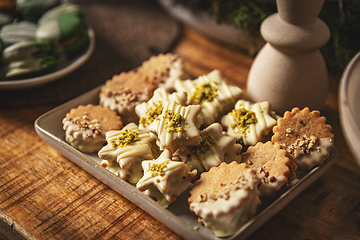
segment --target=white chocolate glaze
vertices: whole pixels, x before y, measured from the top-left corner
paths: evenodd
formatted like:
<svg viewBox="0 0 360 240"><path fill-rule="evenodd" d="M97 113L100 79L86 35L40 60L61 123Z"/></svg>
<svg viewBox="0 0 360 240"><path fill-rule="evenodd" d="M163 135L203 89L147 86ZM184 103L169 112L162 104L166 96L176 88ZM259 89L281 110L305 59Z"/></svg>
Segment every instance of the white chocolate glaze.
<svg viewBox="0 0 360 240"><path fill-rule="evenodd" d="M284 176L272 176L275 177L271 179L273 179L272 182L267 180L265 182L265 178L260 178L261 182L258 188L261 194L261 196L268 196L272 193L278 190L283 186L287 184L288 180L288 178Z"/></svg>
<svg viewBox="0 0 360 240"><path fill-rule="evenodd" d="M228 197L213 197L209 196L204 198L204 200L196 201L190 203L190 208L199 218L204 225L218 237L225 237L231 235L255 215L258 207L261 203L259 197L260 194L257 188L258 180L256 176L255 171L251 169L243 174L241 182L246 182L246 184L240 188L228 182L229 190Z"/></svg>
<svg viewBox="0 0 360 240"><path fill-rule="evenodd" d="M145 117L146 121L150 121L151 117L149 115L153 110L155 108L160 104L161 107L170 101L174 101L183 106L186 106L187 98L187 93L185 92L175 92L171 94L164 88L157 88L154 92L153 96L152 97L149 101L138 104L135 108L135 112L139 118L140 120ZM148 126L152 123L147 124L144 120L144 123L139 123L139 129L144 130L148 130Z"/></svg>
<svg viewBox="0 0 360 240"><path fill-rule="evenodd" d="M174 151L180 146L197 145L200 143L200 133L195 123L196 120L201 110L201 106L199 105L182 106L173 101L168 101L164 107L162 113L148 128L151 134L157 139L157 143L161 150L168 148ZM168 129L169 120L165 116L167 112L179 114L184 121L181 124L181 131L174 131Z"/></svg>
<svg viewBox="0 0 360 240"><path fill-rule="evenodd" d="M225 112L229 111L234 105L236 101L240 99L243 95L243 91L239 88L235 86L231 86L227 85L222 76L219 70L214 70L206 75L201 76L194 80L178 80L174 82L176 91L186 91L188 94L189 104L199 104L202 106L202 110L201 115L204 120L205 128L216 121L215 120ZM216 96L210 101L206 100L201 102L197 99L193 99L192 97L199 87L205 84L210 84L216 91Z"/></svg>
<svg viewBox="0 0 360 240"><path fill-rule="evenodd" d="M184 78L186 74L185 73L183 61L181 58L175 57L174 58L168 61L166 68L170 69L169 70L168 76L166 76L163 80L161 84L159 84L159 87L163 87L168 91L173 91L174 89L174 82L179 79L183 79Z"/></svg>
<svg viewBox="0 0 360 240"><path fill-rule="evenodd" d="M227 135L222 132L222 126L218 123L213 123L208 127L200 132L201 138L201 143L196 146L189 146L183 149L176 151L174 155L179 155L182 161L186 163L191 171L195 169L200 173L209 170L212 166L217 166L224 161L224 154L231 149L234 145L236 140L232 137Z"/></svg>
<svg viewBox="0 0 360 240"><path fill-rule="evenodd" d="M126 122L137 121L137 116L135 113L135 107L139 104L143 102L147 101L151 98L152 94L152 92L146 91L139 93L134 94L126 91L120 94L111 94L107 95L103 94L100 94L99 99L100 105L101 105L119 113L125 123Z"/></svg>
<svg viewBox="0 0 360 240"><path fill-rule="evenodd" d="M107 145L100 150L98 154L99 158L106 161L102 161L102 165L105 167L113 167L114 163L110 164L112 162L117 162L117 163L121 169L126 169L129 171L125 171L121 170L118 175L123 179L128 179L126 178L131 177L138 178L132 175L138 175L138 172L132 172L132 170L136 168L133 166L136 162L140 162L146 160L153 159L153 153L152 148L154 140L155 139L151 138L149 133L144 131L139 130L136 124L130 123L124 127L121 131L110 131L106 133ZM119 146L114 146L113 143L117 141L118 137L122 136L126 129L137 133L138 139L123 147Z"/></svg>
<svg viewBox="0 0 360 240"><path fill-rule="evenodd" d="M64 118L63 121L63 128L66 132L65 133L65 140L73 147L83 152L95 152L100 150L106 142L105 136L105 132L100 125L97 120L87 121L86 120L86 124L80 124L79 121L74 121L74 119Z"/></svg>
<svg viewBox="0 0 360 240"><path fill-rule="evenodd" d="M312 148L313 150L308 154L306 153L302 154L295 158L295 163L298 165L299 169L304 169L308 170L313 168L314 167L322 164L325 159L329 156L330 152L330 151L333 147L334 146L333 139L329 138L321 138L316 142Z"/></svg>
<svg viewBox="0 0 360 240"><path fill-rule="evenodd" d="M154 185L158 191L163 195L166 201L170 203L175 201L180 194L187 189L190 183L194 176L194 174L187 171L187 165L180 161L174 161L172 157L172 153L170 149L165 149L159 157L155 160L147 160L142 162L142 167L144 171L144 176L137 182L136 187L141 191L146 191L145 195L146 194L151 197L156 197L159 202L164 202L164 201L153 188Z"/></svg>
<svg viewBox="0 0 360 240"><path fill-rule="evenodd" d="M241 139L244 145L254 145L261 140L263 136L269 134L272 128L276 123L276 119L272 115L274 114L270 110L270 104L266 101L258 103L251 105L249 101L239 100L235 105L234 111L235 110L243 108L254 113L257 121L256 123L252 123L248 125L247 129L240 129L236 127L230 127L234 122L234 116L231 112L221 118L221 123L225 129L226 128L229 135L234 137L238 139Z"/></svg>

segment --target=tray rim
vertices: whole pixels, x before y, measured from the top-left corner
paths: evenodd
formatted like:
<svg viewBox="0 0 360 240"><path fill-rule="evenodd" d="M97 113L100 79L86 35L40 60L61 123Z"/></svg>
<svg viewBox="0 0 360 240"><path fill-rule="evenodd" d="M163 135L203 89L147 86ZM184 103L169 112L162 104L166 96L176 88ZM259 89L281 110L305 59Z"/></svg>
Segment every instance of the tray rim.
<svg viewBox="0 0 360 240"><path fill-rule="evenodd" d="M37 133L45 142L59 152L69 160L82 168L89 173L135 204L155 218L155 219L171 229L178 234L186 239L244 239L248 237L280 211L300 193L316 180L324 174L333 164L337 155L337 150L335 146L332 150L329 158L325 160L323 164L314 168L310 171L295 184L287 190L252 219L245 224L233 235L228 237L222 238L217 237L209 231L200 232L192 227L182 219L181 219L170 211L162 207L133 186L129 183L121 179L111 172L103 168L88 156L72 147L63 140L56 136L51 132L42 127L46 118L60 111L65 109L69 110L73 107L80 106L79 102L84 101L94 95L98 95L103 84L93 89L48 111L37 118L33 124Z"/></svg>

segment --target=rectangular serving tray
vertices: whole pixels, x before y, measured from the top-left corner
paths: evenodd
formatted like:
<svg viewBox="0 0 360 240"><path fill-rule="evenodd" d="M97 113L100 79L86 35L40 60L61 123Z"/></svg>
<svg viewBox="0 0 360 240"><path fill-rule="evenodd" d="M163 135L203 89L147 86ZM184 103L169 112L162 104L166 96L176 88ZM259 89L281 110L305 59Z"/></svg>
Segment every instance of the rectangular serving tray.
<svg viewBox="0 0 360 240"><path fill-rule="evenodd" d="M91 104L98 105L99 101L98 97L101 86L92 90L53 109L37 118L34 124L36 132L44 141L70 160L128 199L178 234L186 239L245 239L269 220L283 208L302 191L327 171L332 165L336 157L336 148L332 149L330 157L321 165L295 179L292 186L287 189L281 195L274 199L269 200L261 206L258 213L255 217L240 228L233 236L222 238L217 237L197 221L197 216L190 211L187 202L189 195L189 190L180 195L177 200L166 209L161 206L141 192L133 185L121 179L111 172L101 166L97 153L89 154L78 151L65 142L65 132L62 125L62 120L71 109L82 105Z"/></svg>

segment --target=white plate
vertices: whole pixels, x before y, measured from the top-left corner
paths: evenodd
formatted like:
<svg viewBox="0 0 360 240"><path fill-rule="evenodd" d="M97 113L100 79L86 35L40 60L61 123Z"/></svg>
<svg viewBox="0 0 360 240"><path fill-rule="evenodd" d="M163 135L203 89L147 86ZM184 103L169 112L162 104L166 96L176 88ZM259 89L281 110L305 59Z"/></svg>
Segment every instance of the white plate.
<svg viewBox="0 0 360 240"><path fill-rule="evenodd" d="M342 130L346 141L354 157L360 166L360 51L349 63L346 68L341 78L340 86L339 91L339 111L341 123Z"/></svg>
<svg viewBox="0 0 360 240"><path fill-rule="evenodd" d="M0 80L0 89L12 89L25 88L40 85L48 82L53 81L69 74L78 68L86 62L90 57L93 52L95 45L95 35L93 30L89 29L88 31L90 39L90 43L88 49L84 54L77 58L73 60L63 68L55 72L45 75L37 77L27 79L17 80L12 80L4 81Z"/></svg>
<svg viewBox="0 0 360 240"><path fill-rule="evenodd" d="M65 142L65 132L62 127L62 120L69 111L72 108L91 103L97 105L98 103L98 96L101 86L74 99L44 114L37 119L34 124L36 131L41 138L64 156L90 173L110 187L140 207L161 222L186 239L244 239L249 236L277 213L302 191L328 170L334 162L336 155L336 148L332 150L331 155L322 165L302 174L303 176L294 180L294 185L286 190L277 198L263 203L256 217L240 228L235 235L225 238L218 238L202 225L198 223L197 218L188 208L187 199L189 192L185 192L173 203L166 209L161 206L141 192L135 187L104 168L100 164L100 160L96 154L85 154L73 148ZM194 228L198 226L198 231Z"/></svg>

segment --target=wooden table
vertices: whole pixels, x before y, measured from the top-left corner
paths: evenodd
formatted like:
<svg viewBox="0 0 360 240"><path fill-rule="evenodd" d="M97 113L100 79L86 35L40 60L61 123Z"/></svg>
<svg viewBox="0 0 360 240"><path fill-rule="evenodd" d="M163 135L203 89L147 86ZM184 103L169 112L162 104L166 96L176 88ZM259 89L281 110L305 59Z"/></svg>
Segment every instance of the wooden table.
<svg viewBox="0 0 360 240"><path fill-rule="evenodd" d="M111 238L122 239L181 239L178 235L122 196L62 156L38 137L34 129L34 121L39 116L56 106L47 106L25 109L0 109L0 239L19 239L23 238L32 239L107 239ZM325 109L322 113L333 127L338 156L334 164L329 171L312 184L281 211L252 235L249 239L360 239L360 169L349 152L341 132L338 113L337 96L339 77L333 76L330 82L330 88ZM207 73L216 68L221 69L230 83L237 85L246 91L247 75L253 59L238 52L209 40L190 28L185 26L183 36L174 51L185 60L187 70L195 76Z"/></svg>

